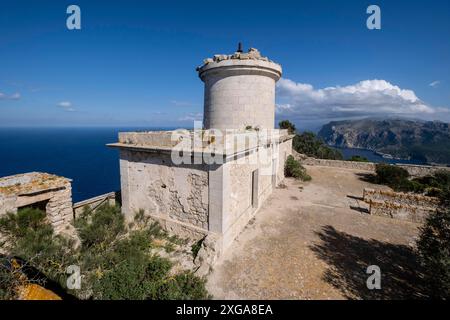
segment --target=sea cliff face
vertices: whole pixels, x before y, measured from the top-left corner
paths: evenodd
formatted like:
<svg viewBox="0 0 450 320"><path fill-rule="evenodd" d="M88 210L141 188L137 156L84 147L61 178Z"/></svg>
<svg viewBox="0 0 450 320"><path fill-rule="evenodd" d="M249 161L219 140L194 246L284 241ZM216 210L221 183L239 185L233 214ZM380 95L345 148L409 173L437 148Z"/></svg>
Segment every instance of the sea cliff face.
<svg viewBox="0 0 450 320"><path fill-rule="evenodd" d="M450 164L450 124L441 122L429 122L397 119L393 120L380 120L364 119L362 120L351 120L331 122L323 126L318 135L329 145L338 147L353 148L362 148L404 159L413 158L431 163Z"/></svg>

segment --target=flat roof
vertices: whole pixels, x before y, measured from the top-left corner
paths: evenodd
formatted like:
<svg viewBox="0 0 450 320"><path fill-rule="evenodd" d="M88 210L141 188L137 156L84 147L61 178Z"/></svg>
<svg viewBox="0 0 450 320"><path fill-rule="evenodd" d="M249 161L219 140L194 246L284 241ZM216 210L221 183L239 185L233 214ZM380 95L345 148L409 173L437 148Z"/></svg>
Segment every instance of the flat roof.
<svg viewBox="0 0 450 320"><path fill-rule="evenodd" d="M38 193L44 191L57 189L72 181L72 180L67 178L51 174L39 172L29 172L31 173L26 173L3 177L0 178L0 196L23 195Z"/></svg>

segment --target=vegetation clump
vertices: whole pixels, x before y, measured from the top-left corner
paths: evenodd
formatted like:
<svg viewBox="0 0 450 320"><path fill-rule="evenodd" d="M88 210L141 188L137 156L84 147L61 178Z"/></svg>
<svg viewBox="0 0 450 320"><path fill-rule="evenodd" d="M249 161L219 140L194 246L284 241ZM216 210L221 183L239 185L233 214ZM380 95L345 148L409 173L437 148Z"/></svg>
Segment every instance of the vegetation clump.
<svg viewBox="0 0 450 320"><path fill-rule="evenodd" d="M18 214L9 214L0 219L0 232L6 235L12 246L8 255L18 257L28 265L39 272L39 276L27 277L29 283L37 283L45 286L49 282L58 284L60 290L57 294L69 294L79 299L205 299L210 297L205 288L205 280L196 276L190 270L174 273L172 269L173 263L168 259L159 255L160 250L171 248L166 245L161 247L160 243L164 242L174 244L177 240L170 236L155 223L151 223L138 216L134 224L139 224L140 228L132 229L126 226L119 207L104 205L93 212L86 210L74 223L81 242L80 246L76 247L62 236L54 234L52 227L46 220L44 211L32 209L19 210ZM0 259L0 299L13 299L17 297L12 269L8 265L8 259ZM66 283L67 278L66 269L70 265L80 266L82 277L80 290L69 290Z"/></svg>
<svg viewBox="0 0 450 320"><path fill-rule="evenodd" d="M353 156L349 159L348 160L348 161L359 162L369 162L369 160L365 157L359 155L355 155Z"/></svg>
<svg viewBox="0 0 450 320"><path fill-rule="evenodd" d="M320 159L343 160L342 154L337 150L329 147L320 139L312 132L304 132L304 133L296 135L293 140L293 149L298 152L307 156L316 158Z"/></svg>
<svg viewBox="0 0 450 320"><path fill-rule="evenodd" d="M287 177L291 177L304 181L309 181L312 179L310 175L308 175L305 168L301 165L299 161L295 160L295 159L291 154L287 159L285 165L285 176Z"/></svg>
<svg viewBox="0 0 450 320"><path fill-rule="evenodd" d="M294 124L287 120L284 120L279 122L279 128L284 130L288 130L288 133L291 134L295 134L296 132L296 128Z"/></svg>
<svg viewBox="0 0 450 320"><path fill-rule="evenodd" d="M372 182L376 183L386 185L399 192L406 192L421 193L430 196L441 197L442 193L447 189L450 188L450 171L445 170L437 171L432 175L411 179L407 170L398 166L385 164L376 164L376 174Z"/></svg>
<svg viewBox="0 0 450 320"><path fill-rule="evenodd" d="M430 214L421 230L420 236L417 242L417 246L421 262L425 270L425 279L429 286L430 296L434 298L443 299L450 299L450 188L446 188L441 194L441 208L434 213Z"/></svg>

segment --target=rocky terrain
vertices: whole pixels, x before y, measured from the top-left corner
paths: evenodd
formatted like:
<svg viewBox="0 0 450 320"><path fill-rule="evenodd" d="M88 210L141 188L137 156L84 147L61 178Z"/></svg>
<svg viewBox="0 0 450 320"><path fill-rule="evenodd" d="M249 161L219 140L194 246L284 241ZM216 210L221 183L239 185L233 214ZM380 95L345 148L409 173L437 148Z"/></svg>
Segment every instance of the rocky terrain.
<svg viewBox="0 0 450 320"><path fill-rule="evenodd" d="M335 121L323 126L318 135L329 145L338 147L355 148L361 148L375 151L384 154L392 155L393 157L406 159L410 158L425 161L429 163L450 164L450 124L436 121L430 122L411 120L392 119L386 120L365 119L361 120L355 120Z"/></svg>

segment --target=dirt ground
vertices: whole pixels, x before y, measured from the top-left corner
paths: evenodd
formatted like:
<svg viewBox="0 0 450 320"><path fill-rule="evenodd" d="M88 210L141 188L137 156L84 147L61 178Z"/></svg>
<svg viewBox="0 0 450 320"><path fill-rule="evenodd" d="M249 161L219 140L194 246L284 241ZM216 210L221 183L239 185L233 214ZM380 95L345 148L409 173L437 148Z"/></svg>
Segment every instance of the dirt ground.
<svg viewBox="0 0 450 320"><path fill-rule="evenodd" d="M381 217L372 216L366 213L364 204L357 198L362 197L363 187L375 187L361 179L361 175L368 172L328 167L306 167L313 180L307 183L298 182L291 179L285 180L286 188L277 189L221 259L208 279L208 289L216 299L397 299L422 297L421 273L413 249L419 225L413 223ZM369 276L366 272L369 265L378 265L381 270L381 290L368 290L366 283Z"/></svg>

